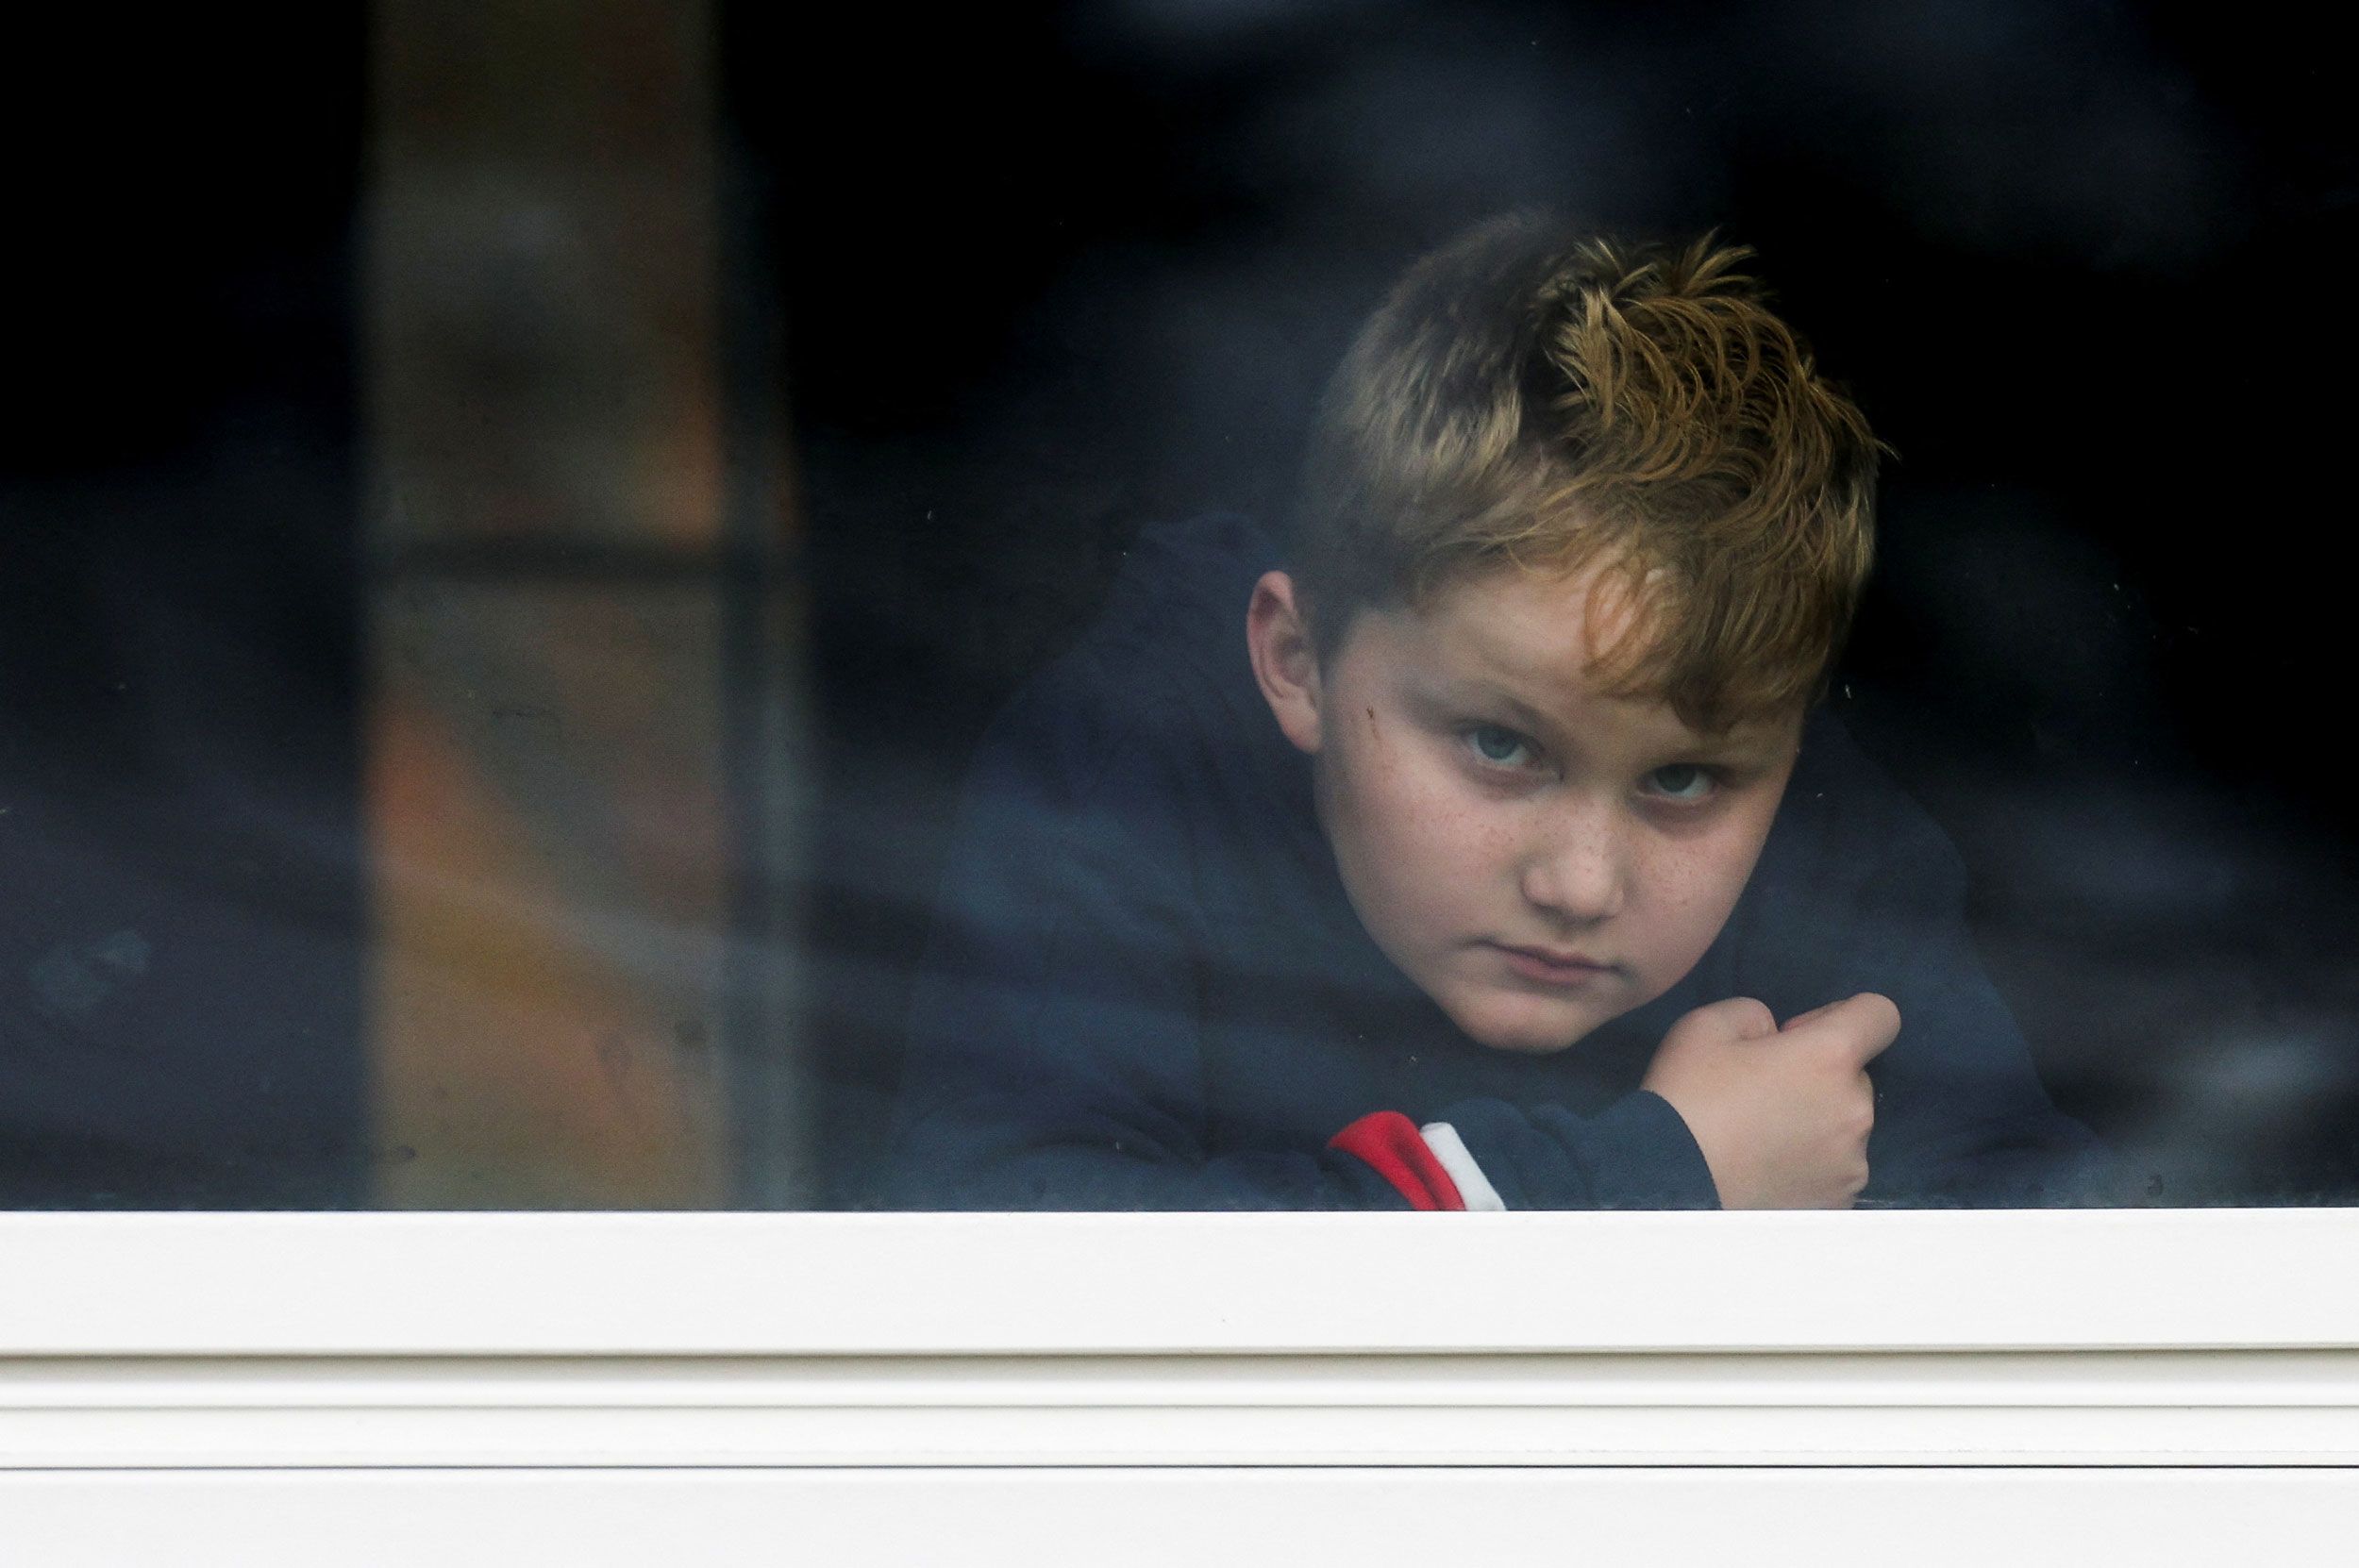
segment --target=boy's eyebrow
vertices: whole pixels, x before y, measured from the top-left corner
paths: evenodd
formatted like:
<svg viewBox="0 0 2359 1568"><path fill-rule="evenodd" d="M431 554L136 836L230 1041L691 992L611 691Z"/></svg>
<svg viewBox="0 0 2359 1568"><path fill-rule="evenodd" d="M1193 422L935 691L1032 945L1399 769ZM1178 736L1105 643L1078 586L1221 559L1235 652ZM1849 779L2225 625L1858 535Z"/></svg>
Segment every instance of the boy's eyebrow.
<svg viewBox="0 0 2359 1568"><path fill-rule="evenodd" d="M1457 676L1434 671L1414 683L1429 702L1454 709L1494 709L1521 726L1534 731L1554 731L1564 727L1557 718L1523 699L1493 676Z"/></svg>
<svg viewBox="0 0 2359 1568"><path fill-rule="evenodd" d="M1494 702L1519 724L1531 728L1558 728L1558 722L1543 710L1526 702L1504 688L1488 681L1476 681L1475 685L1480 689L1480 699Z"/></svg>
<svg viewBox="0 0 2359 1568"><path fill-rule="evenodd" d="M1519 696L1496 676L1453 676L1438 672L1419 683L1430 699L1448 707L1478 708L1494 705L1518 726L1538 734L1575 728ZM1742 724L1719 734L1701 734L1681 726L1681 732L1664 748L1701 760L1759 763L1774 761L1793 742L1780 725L1772 724Z"/></svg>
<svg viewBox="0 0 2359 1568"><path fill-rule="evenodd" d="M1780 737L1765 733L1755 737L1730 735L1705 739L1692 750L1700 759L1732 764L1769 766L1794 751L1794 745Z"/></svg>
<svg viewBox="0 0 2359 1568"><path fill-rule="evenodd" d="M1419 679L1417 684L1430 700L1446 707L1464 709L1493 709L1528 730L1554 732L1567 728L1561 719L1519 696L1499 678L1486 675L1456 675L1436 671Z"/></svg>

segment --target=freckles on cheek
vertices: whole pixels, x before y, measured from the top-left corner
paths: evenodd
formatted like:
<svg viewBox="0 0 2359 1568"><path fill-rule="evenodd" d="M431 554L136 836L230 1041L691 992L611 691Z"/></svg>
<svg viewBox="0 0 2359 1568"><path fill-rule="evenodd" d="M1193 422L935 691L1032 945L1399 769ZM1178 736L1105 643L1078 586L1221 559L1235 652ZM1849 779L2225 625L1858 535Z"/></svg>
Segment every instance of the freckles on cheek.
<svg viewBox="0 0 2359 1568"><path fill-rule="evenodd" d="M1652 903L1660 917L1678 926L1700 921L1733 899L1733 890L1725 886L1726 879L1712 867L1682 856L1657 863L1647 876Z"/></svg>
<svg viewBox="0 0 2359 1568"><path fill-rule="evenodd" d="M1509 826L1496 821L1485 821L1472 832L1462 835L1469 855L1483 864L1492 866L1513 859L1515 844L1515 836Z"/></svg>
<svg viewBox="0 0 2359 1568"><path fill-rule="evenodd" d="M1700 886L1700 880L1692 865L1682 859L1657 866L1653 878L1658 896L1667 908L1682 908L1694 901Z"/></svg>
<svg viewBox="0 0 2359 1568"><path fill-rule="evenodd" d="M1724 918L1748 881L1758 844L1748 847L1721 843L1697 854L1681 856L1666 863L1658 876L1658 886L1665 908L1685 913L1715 912Z"/></svg>

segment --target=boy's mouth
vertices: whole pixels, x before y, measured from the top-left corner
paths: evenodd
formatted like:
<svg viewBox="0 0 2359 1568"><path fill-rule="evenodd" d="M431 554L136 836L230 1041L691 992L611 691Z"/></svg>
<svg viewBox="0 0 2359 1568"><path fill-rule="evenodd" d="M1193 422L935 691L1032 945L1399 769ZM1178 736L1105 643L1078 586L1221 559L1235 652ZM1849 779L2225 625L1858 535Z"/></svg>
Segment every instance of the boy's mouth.
<svg viewBox="0 0 2359 1568"><path fill-rule="evenodd" d="M1552 948L1492 942L1491 946L1500 953L1511 970L1528 979L1553 986L1576 986L1613 973L1614 966L1576 952Z"/></svg>

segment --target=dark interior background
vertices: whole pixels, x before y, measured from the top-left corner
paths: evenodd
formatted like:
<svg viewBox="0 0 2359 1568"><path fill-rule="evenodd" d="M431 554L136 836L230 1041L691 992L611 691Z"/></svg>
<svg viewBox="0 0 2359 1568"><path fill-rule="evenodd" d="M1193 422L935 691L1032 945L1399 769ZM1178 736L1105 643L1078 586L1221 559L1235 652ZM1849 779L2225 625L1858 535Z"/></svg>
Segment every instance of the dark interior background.
<svg viewBox="0 0 2359 1568"><path fill-rule="evenodd" d="M1548 203L1631 233L1721 232L1754 246L1792 314L1893 444L1881 573L1836 698L1861 737L1952 831L1975 876L1977 932L2060 1101L2127 1152L2155 1203L2350 1202L2359 1192L2359 911L2344 736L2351 674L2340 459L2351 404L2354 167L2324 22L2064 0L1543 5L1522 0L1103 0L957 8L726 6L723 63L737 308L780 325L813 638L819 781L809 1027L837 1203L859 1204L896 1075L896 1030L962 762L997 704L1089 616L1127 542L1146 520L1217 507L1278 510L1314 394L1356 321L1414 255L1503 207ZM24 1206L343 1207L364 1193L360 1133L354 222L362 154L362 16L287 6L140 19L39 7L0 53L9 225L0 508L0 1201Z"/></svg>
<svg viewBox="0 0 2359 1568"><path fill-rule="evenodd" d="M0 242L0 1204L22 1208L339 1208L362 1200L362 872L358 848L359 598L355 544L354 216L362 145L362 16L330 7L171 10L36 5L10 14L0 51L6 239Z"/></svg>

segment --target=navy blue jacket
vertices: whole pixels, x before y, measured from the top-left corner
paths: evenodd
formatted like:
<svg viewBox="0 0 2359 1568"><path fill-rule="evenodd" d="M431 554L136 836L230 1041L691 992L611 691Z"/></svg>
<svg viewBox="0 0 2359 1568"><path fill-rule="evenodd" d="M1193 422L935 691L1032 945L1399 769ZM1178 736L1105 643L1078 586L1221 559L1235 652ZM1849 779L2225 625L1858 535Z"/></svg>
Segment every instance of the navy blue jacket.
<svg viewBox="0 0 2359 1568"><path fill-rule="evenodd" d="M1242 625L1254 581L1279 561L1276 546L1244 518L1217 516L1149 530L1129 554L1104 615L1074 649L1023 689L984 740L964 792L925 969L914 999L886 1187L899 1208L1180 1209L1401 1208L1406 1201L1365 1162L1326 1145L1345 1126L1380 1109L1450 1124L1510 1209L1713 1207L1717 1200L1701 1155L1676 1110L1636 1086L1669 1024L1690 1009L1734 995L1760 998L1780 1019L1870 989L1894 998L1904 1027L1871 1068L1879 1097L1865 1204L2015 1204L2072 1201L2094 1176L2094 1139L2049 1105L2015 1023L1981 970L1962 917L1966 877L1947 839L1823 711L1809 722L1784 804L1746 892L1714 946L1671 992L1551 1056L1507 1053L1475 1044L1373 944L1350 907L1313 809L1309 763L1279 732L1251 676Z"/></svg>

